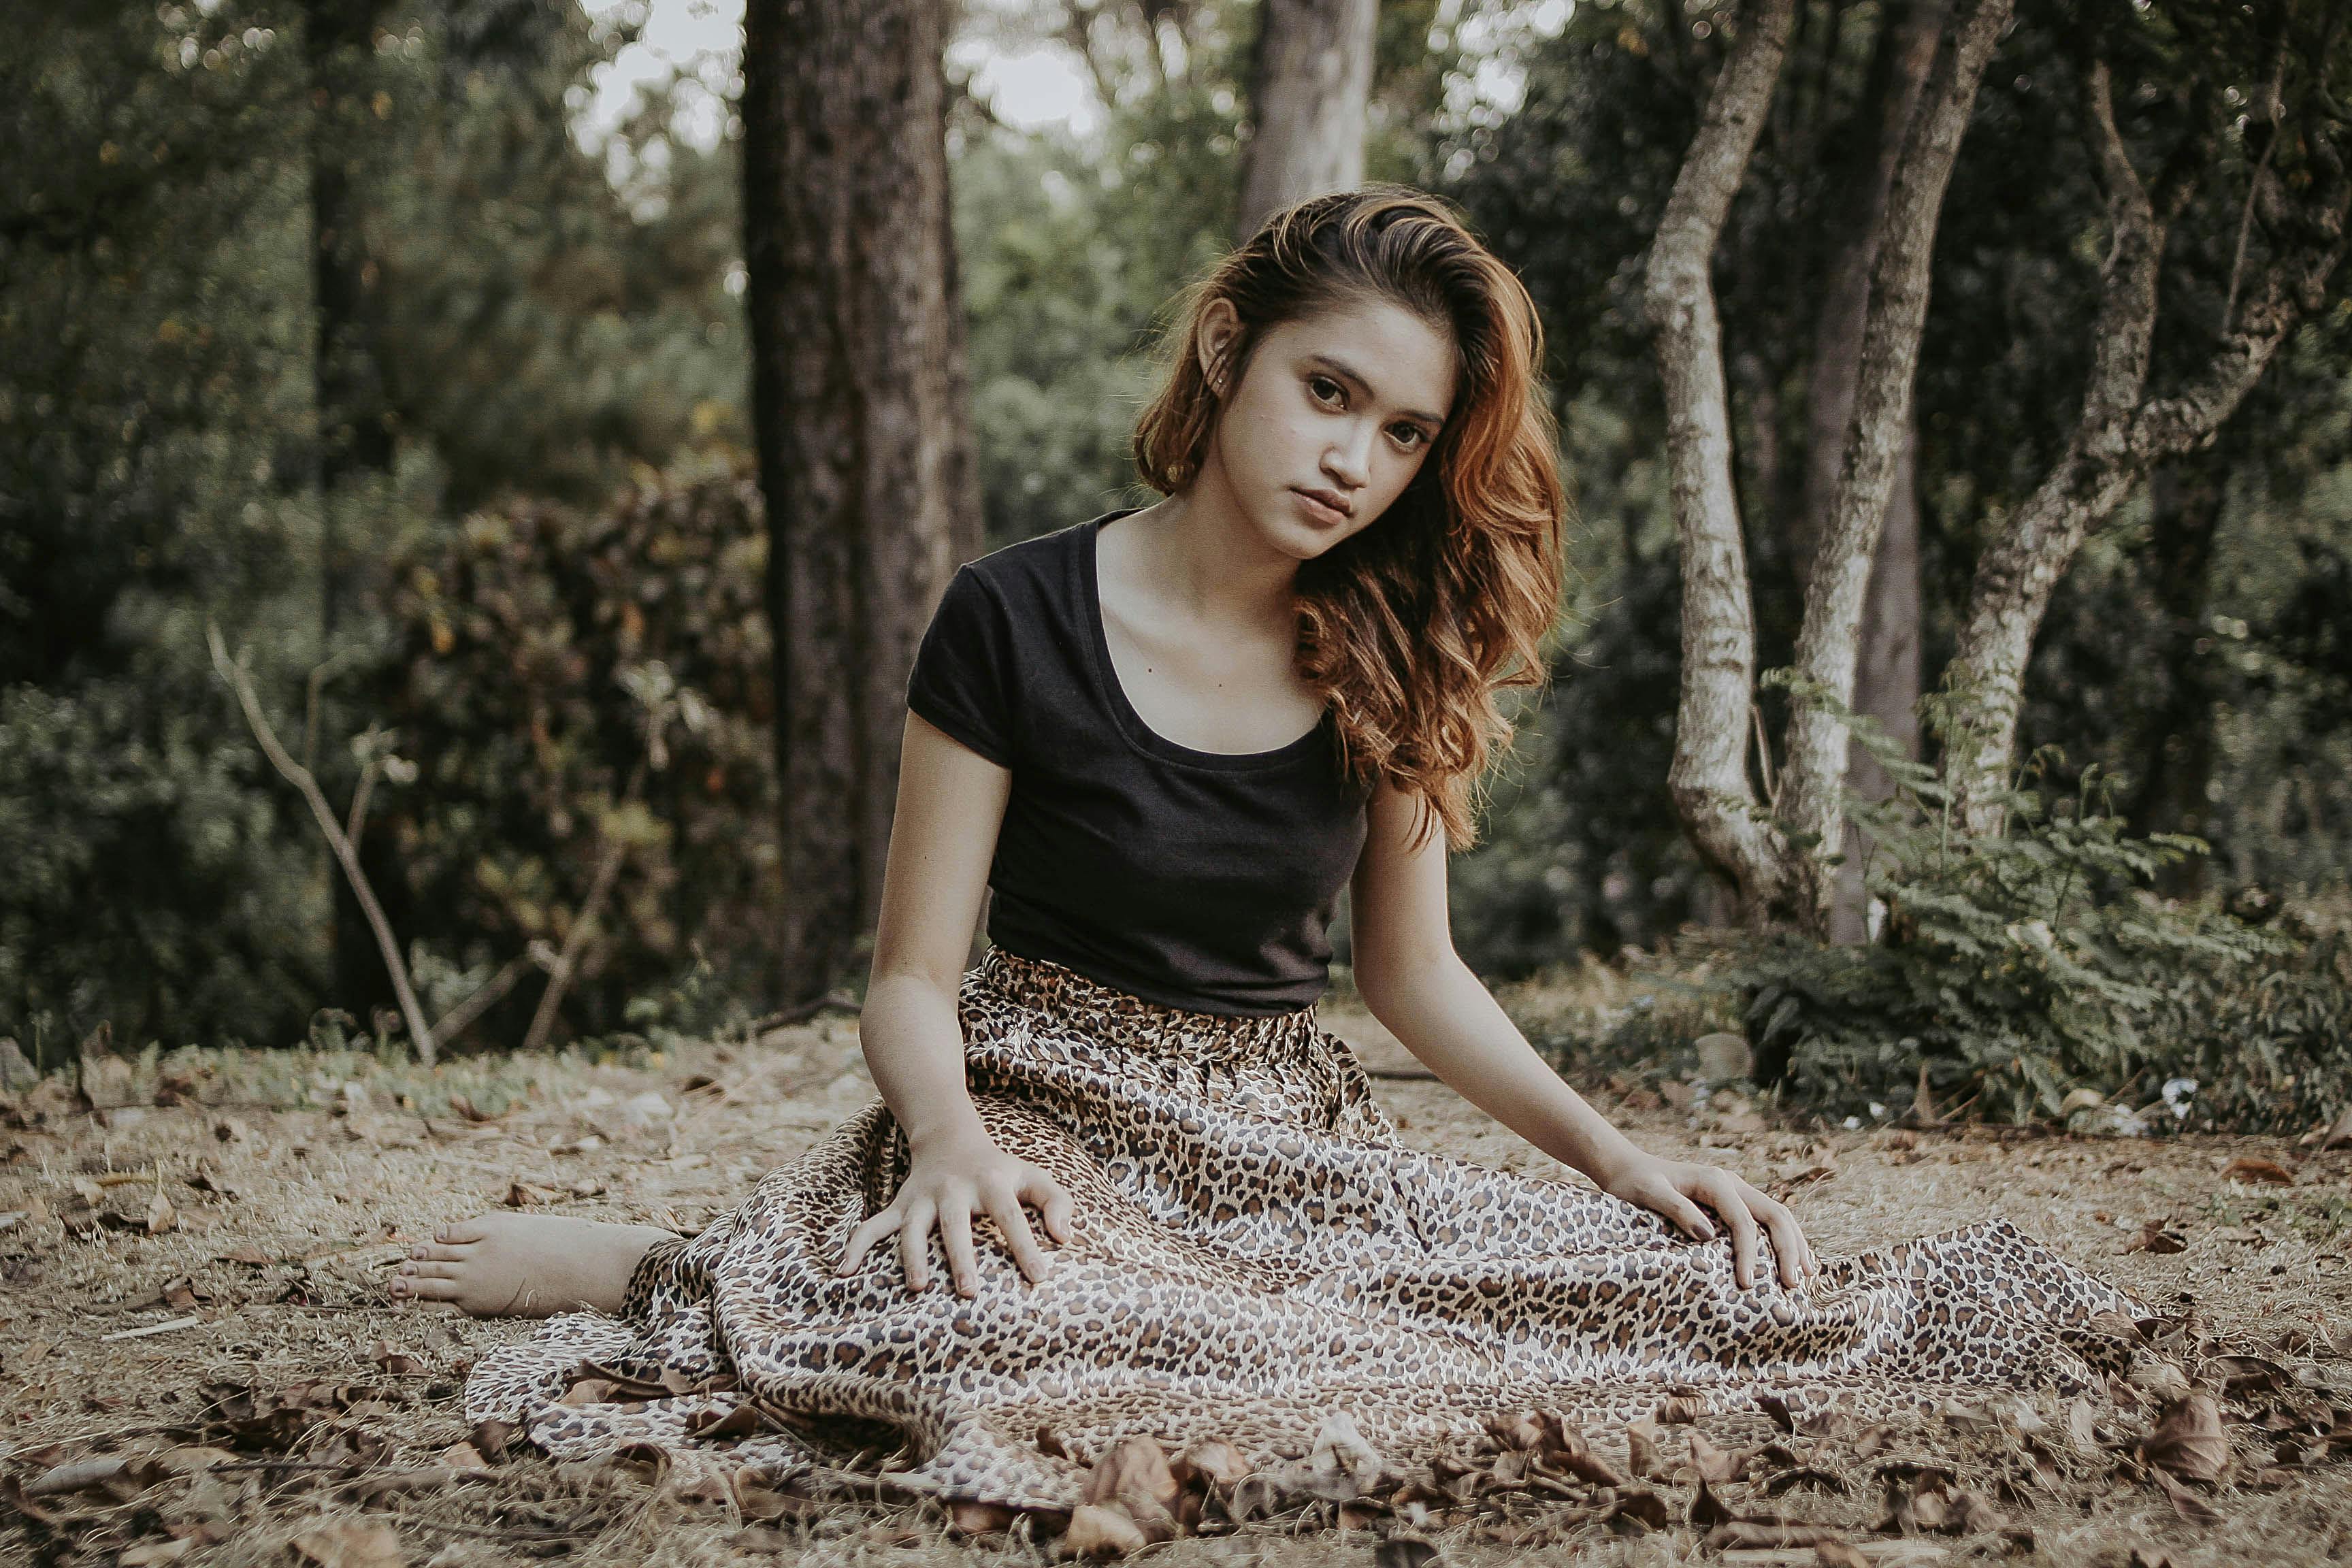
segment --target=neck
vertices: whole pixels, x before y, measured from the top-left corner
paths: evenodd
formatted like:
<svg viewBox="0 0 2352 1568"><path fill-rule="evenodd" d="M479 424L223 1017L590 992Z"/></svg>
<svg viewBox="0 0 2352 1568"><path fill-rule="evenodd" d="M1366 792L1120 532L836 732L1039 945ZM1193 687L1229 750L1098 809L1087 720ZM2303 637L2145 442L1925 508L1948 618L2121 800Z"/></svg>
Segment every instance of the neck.
<svg viewBox="0 0 2352 1568"><path fill-rule="evenodd" d="M1129 519L1138 526L1137 539L1153 580L1204 620L1242 625L1286 624L1294 613L1297 558L1271 546L1244 515L1213 458L1192 485Z"/></svg>

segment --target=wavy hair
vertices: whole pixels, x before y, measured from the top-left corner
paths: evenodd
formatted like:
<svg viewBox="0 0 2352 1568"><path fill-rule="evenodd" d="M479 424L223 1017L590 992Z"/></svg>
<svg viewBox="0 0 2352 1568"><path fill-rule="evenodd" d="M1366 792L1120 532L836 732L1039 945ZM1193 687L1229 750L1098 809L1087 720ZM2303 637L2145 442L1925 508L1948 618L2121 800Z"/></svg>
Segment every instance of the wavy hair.
<svg viewBox="0 0 2352 1568"><path fill-rule="evenodd" d="M1381 517L1298 570L1298 671L1334 709L1341 771L1366 794L1384 777L1422 801L1414 847L1438 824L1455 850L1475 845L1481 780L1513 732L1496 699L1504 687L1540 687L1548 677L1540 645L1559 607L1566 517L1550 410L1540 393L1541 329L1531 298L1515 275L1439 199L1401 186L1378 185L1308 199L1278 212L1192 288L1168 340L1173 350L1163 383L1139 419L1134 449L1141 479L1161 494L1177 494L1200 475L1221 407L1204 366L1204 312L1215 300L1231 301L1242 326L1229 354L1234 385L1254 346L1271 327L1368 297L1391 300L1450 332L1458 363L1456 404L1413 480Z"/></svg>

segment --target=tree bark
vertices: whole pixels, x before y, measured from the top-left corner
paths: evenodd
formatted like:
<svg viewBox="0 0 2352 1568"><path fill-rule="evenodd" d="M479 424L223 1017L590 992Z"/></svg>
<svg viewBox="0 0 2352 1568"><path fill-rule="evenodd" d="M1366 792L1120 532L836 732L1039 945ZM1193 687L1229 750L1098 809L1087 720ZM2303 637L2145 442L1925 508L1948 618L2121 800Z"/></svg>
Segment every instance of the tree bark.
<svg viewBox="0 0 2352 1568"><path fill-rule="evenodd" d="M1251 89L1253 130L1244 151L1236 236L1245 241L1275 210L1311 195L1352 188L1361 181L1379 0L1263 0Z"/></svg>
<svg viewBox="0 0 2352 1568"><path fill-rule="evenodd" d="M779 1000L787 1006L822 997L847 970L878 905L912 654L959 548L978 538L947 204L943 0L750 0L745 19L744 214L755 440L770 541L768 608L774 640L785 912Z"/></svg>
<svg viewBox="0 0 2352 1568"><path fill-rule="evenodd" d="M2012 0L1965 0L1938 47L1919 103L1906 128L1880 222L1852 410L1843 437L1835 497L1806 580L1805 611L1797 649L1780 813L1790 838L1804 849L1792 862L1797 916L1814 934L1827 935L1845 821L1843 796L1852 737L1844 715L1853 702L1864 604L1881 531L1910 433L1916 370L1929 295L1934 241L1946 190L1986 66L2012 11Z"/></svg>
<svg viewBox="0 0 2352 1568"><path fill-rule="evenodd" d="M1920 522L1916 470L1917 444L1916 425L1907 434L1874 555L1860 636L1853 710L1874 721L1905 757L1916 761L1919 754L1918 700L1921 694ZM1831 941L1849 944L1868 940L1866 864L1871 845L1857 824L1847 823L1851 841L1837 873L1829 928ZM1874 803L1893 794L1894 778L1857 740L1849 745L1848 793Z"/></svg>
<svg viewBox="0 0 2352 1568"><path fill-rule="evenodd" d="M1718 75L1653 241L1645 276L1645 312L1654 328L1665 395L1671 495L1681 550L1681 687L1669 790L1701 858L1737 887L1744 920L1767 921L1781 906L1789 879L1786 843L1757 809L1746 763L1753 697L1755 635L1736 490L1719 322L1711 275L1712 258L1729 205L1742 180L1782 69L1795 0L1755 0L1742 10L1738 38Z"/></svg>
<svg viewBox="0 0 2352 1568"><path fill-rule="evenodd" d="M2216 431L2252 387L2296 321L2323 304L2328 278L2342 257L2352 184L2340 160L2319 163L2300 200L2291 202L2275 174L2263 164L2253 174L2252 200L2273 240L2271 256L2210 357L2170 396L2143 396L2158 309L2158 271L2167 227L2188 200L2203 159L2176 157L2153 198L2134 169L2114 122L2109 68L2098 58L2084 75L2084 118L2107 202L2112 235L2093 339L2093 363L2080 416L2063 452L2038 487L1997 531L1979 560L1947 686L1955 710L1947 741L1958 805L1971 833L2000 832L2025 668L2051 594L2091 530L2107 519L2153 462L2200 445Z"/></svg>

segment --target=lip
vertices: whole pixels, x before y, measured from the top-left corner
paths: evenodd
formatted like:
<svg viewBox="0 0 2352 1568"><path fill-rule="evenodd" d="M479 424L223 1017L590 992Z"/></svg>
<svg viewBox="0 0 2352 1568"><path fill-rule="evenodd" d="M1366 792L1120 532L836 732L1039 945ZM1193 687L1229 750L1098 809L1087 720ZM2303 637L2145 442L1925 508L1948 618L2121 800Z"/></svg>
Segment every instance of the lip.
<svg viewBox="0 0 2352 1568"><path fill-rule="evenodd" d="M1329 525L1343 523L1352 517L1354 507L1351 500L1333 490L1318 488L1291 487L1293 492L1306 501L1307 513L1313 521Z"/></svg>

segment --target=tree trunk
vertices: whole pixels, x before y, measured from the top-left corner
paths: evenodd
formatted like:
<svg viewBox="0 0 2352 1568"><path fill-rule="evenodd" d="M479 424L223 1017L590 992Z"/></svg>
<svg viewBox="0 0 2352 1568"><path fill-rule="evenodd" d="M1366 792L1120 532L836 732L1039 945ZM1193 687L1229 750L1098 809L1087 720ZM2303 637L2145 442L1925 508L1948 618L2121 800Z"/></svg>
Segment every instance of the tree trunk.
<svg viewBox="0 0 2352 1568"><path fill-rule="evenodd" d="M1669 790L1701 858L1737 887L1744 920L1765 921L1781 906L1788 879L1786 844L1758 814L1746 763L1753 702L1755 634L1735 486L1720 329L1711 276L1712 258L1729 205L1742 180L1780 73L1793 18L1794 0L1754 0L1741 14L1736 43L1721 69L1654 239L1645 275L1645 314L1658 331L1657 349L1665 394L1670 486L1681 551L1681 685Z"/></svg>
<svg viewBox="0 0 2352 1568"><path fill-rule="evenodd" d="M1905 443L1874 560L1860 637L1853 710L1874 721L1905 757L1916 761L1919 753L1918 700L1921 694L1920 522L1916 472L1917 442L1915 426ZM1871 846L1858 824L1847 823L1852 838L1836 877L1829 939L1843 944L1868 941L1866 865ZM1865 800L1885 801L1894 791L1893 778L1858 740L1850 743L1848 792Z"/></svg>
<svg viewBox="0 0 2352 1568"><path fill-rule="evenodd" d="M823 996L846 972L878 905L912 653L962 542L976 540L968 420L947 212L943 0L750 0L744 26L744 218L755 439L770 540L768 608L774 640L784 889L780 1000L788 1006Z"/></svg>
<svg viewBox="0 0 2352 1568"><path fill-rule="evenodd" d="M2229 476L2238 444L2229 435L2242 427L2233 424L2215 445L2159 465L2150 475L2151 534L2148 552L2161 620L2152 651L2166 676L2166 692L2139 742L2140 774L2127 815L2138 830L2205 837L2210 811L2207 790L2215 759L2215 693L2208 618L2215 540L2226 500ZM2168 892L2192 896L2202 889L2208 861L2192 856L2171 869L2164 879Z"/></svg>
<svg viewBox="0 0 2352 1568"><path fill-rule="evenodd" d="M2327 279L2343 255L2352 183L2341 162L2320 165L2292 204L2273 172L2258 164L2252 184L2253 207L2273 237L2272 255L2211 354L2171 396L2143 398L2158 307L2158 279L2167 226L2187 202L2206 160L2175 156L2154 198L2140 181L2114 123L2108 64L2097 58L2084 76L2084 121L2105 195L2113 233L2093 335L2093 363L2081 414L2064 450L2044 479L1996 532L1979 562L1955 656L1945 680L1955 708L1947 742L1957 805L1971 833L2000 832L2024 670L2050 595L2090 531L2107 518L2153 462L2201 444L2216 431L2254 385L2293 324L2324 301Z"/></svg>
<svg viewBox="0 0 2352 1568"><path fill-rule="evenodd" d="M1252 133L1244 151L1236 238L1247 239L1274 211L1307 196L1355 187L1363 178L1364 147L1379 0L1263 0L1251 90Z"/></svg>
<svg viewBox="0 0 2352 1568"><path fill-rule="evenodd" d="M1946 190L1984 70L2012 10L2012 0L1965 0L1937 51L1921 100L1906 128L1881 218L1851 414L1843 436L1836 494L1807 575L1804 616L1798 647L1780 813L1792 840L1807 847L1792 863L1797 918L1817 935L1827 935L1845 819L1843 795L1852 738L1843 715L1853 702L1864 604L1881 531L1911 430L1916 366L1928 301L1934 241Z"/></svg>

